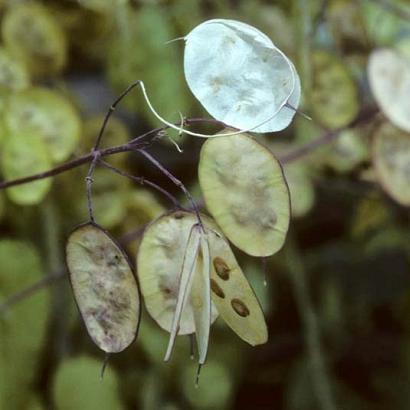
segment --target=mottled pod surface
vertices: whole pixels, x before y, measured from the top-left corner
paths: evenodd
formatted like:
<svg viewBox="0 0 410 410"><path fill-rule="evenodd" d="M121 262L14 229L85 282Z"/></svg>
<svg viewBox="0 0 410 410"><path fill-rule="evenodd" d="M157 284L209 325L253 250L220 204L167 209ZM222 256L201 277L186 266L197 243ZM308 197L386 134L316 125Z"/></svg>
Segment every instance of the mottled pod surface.
<svg viewBox="0 0 410 410"><path fill-rule="evenodd" d="M197 222L195 215L187 212L178 211L166 214L157 219L147 227L140 245L137 257L137 270L142 293L147 311L158 324L167 331L171 331L173 319L176 308L180 282L181 271L192 226ZM198 299L199 295L196 291L190 296L182 312L178 334L182 335L195 332L194 314L195 307L205 303ZM217 318L217 312L212 305L212 322ZM194 273L195 277L199 277L199 270L203 264L199 263Z"/></svg>
<svg viewBox="0 0 410 410"><path fill-rule="evenodd" d="M135 338L140 318L140 297L135 277L125 254L109 235L101 228L94 224L89 223L76 228L69 237L66 248L66 254L71 283L76 301L91 338L104 351L110 353L120 352L130 345Z"/></svg>
<svg viewBox="0 0 410 410"><path fill-rule="evenodd" d="M249 283L237 262L228 242L214 230L207 230L211 259L211 291L212 299L221 317L234 332L243 340L252 345L257 345L265 343L268 338L267 328L262 309Z"/></svg>
<svg viewBox="0 0 410 410"><path fill-rule="evenodd" d="M405 206L410 206L410 135L395 127L393 124L386 122L379 127L374 136L373 145L373 163L376 170L378 180L389 195L396 201Z"/></svg>
<svg viewBox="0 0 410 410"><path fill-rule="evenodd" d="M245 252L253 256L268 256L274 254L282 247L288 230L290 215L290 201L289 192L281 166L279 162L268 149L246 134L239 134L231 136L220 137L207 140L202 147L199 165L199 180L206 204L208 209L224 233L232 243Z"/></svg>

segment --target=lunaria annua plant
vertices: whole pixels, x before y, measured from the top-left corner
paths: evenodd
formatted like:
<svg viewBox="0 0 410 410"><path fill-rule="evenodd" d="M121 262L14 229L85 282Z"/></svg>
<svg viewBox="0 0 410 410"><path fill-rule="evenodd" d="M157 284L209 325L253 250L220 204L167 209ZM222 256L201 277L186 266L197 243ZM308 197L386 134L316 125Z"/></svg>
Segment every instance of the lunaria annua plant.
<svg viewBox="0 0 410 410"><path fill-rule="evenodd" d="M199 165L199 180L207 209L213 218L199 213L197 206L183 184L146 151L136 138L126 148L138 152L181 188L190 200L191 209L182 209L171 195L153 183L142 181L166 194L180 208L159 217L145 229L137 256L137 270L142 296L148 312L159 325L171 334L164 360L170 359L177 335L195 335L198 353L199 371L207 356L211 325L219 315L240 338L252 345L266 343L268 331L259 302L236 260L228 240L250 255L261 257L273 255L283 246L289 225L290 211L289 192L280 163L269 150L254 139L247 131L261 132L278 131L288 126L297 110L300 96L300 81L292 62L259 30L240 22L218 19L202 23L185 37L184 71L189 86L193 93L218 124L226 126L220 133L209 135L193 132L165 120L153 108L143 83L139 81L129 87L112 106L105 119L93 151L86 183L90 221L74 230L67 242L67 262L75 298L90 336L101 349L108 353L120 352L132 342L137 332L140 313L139 293L132 269L119 245L95 221L92 202L92 185L95 166L102 165L135 181L139 179L110 166L102 160L99 147L108 119L118 103L133 87L139 85L153 114L168 127L190 135L212 138L203 144Z"/></svg>

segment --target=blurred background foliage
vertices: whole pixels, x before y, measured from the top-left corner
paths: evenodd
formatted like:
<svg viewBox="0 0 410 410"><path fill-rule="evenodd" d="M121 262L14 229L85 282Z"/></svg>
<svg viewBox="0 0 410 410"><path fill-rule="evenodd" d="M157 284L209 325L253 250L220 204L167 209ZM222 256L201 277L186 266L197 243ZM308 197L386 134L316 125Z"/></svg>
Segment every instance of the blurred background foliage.
<svg viewBox="0 0 410 410"><path fill-rule="evenodd" d="M370 52L379 47L394 49L410 60L410 6L407 0L217 0L0 0L0 174L6 180L42 171L90 151L105 112L115 98L129 83L142 78L157 110L169 120L207 116L189 92L183 77L183 43L166 41L183 36L206 18L235 18L259 27L295 62L303 83L303 110L313 117L313 122L297 116L291 127L280 133L258 137L280 158L328 133L338 135L284 168L291 192L293 216L289 240L284 249L264 264L236 252L265 310L270 334L268 344L255 348L246 345L219 321L213 326L209 361L203 369L199 389L194 389L195 365L189 361L189 339L180 338L171 364L162 363L168 336L144 313L137 341L125 352L111 359L103 381L98 378L104 355L92 344L77 312L65 273L64 241L71 229L86 218L84 166L59 176L0 192L0 409L272 409L310 410L319 409L408 409L410 405L410 217L410 133L396 128L378 108L371 93L366 68ZM170 207L158 195L102 168L95 173L95 212L98 221L124 243L133 260L143 226ZM134 90L109 124L103 145L114 146L159 125L144 105L140 92ZM181 155L167 142L155 144L151 151L189 186L200 202L196 168L201 139L185 138ZM154 180L179 196L178 190L137 156L121 154L108 159L113 165ZM381 136L402 139L400 164L393 149L384 167L377 165L384 158L373 142ZM321 376L329 388L321 390ZM20 293L35 283L37 288Z"/></svg>

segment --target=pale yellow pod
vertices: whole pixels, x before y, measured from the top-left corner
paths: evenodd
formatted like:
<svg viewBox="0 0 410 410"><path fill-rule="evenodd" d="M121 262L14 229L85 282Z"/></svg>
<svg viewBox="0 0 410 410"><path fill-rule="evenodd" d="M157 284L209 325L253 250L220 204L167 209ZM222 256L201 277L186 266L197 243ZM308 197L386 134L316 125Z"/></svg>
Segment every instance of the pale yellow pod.
<svg viewBox="0 0 410 410"><path fill-rule="evenodd" d="M140 298L137 284L131 267L124 252L102 228L92 223L88 223L78 227L71 233L66 246L66 259L75 299L90 336L99 348L108 353L119 353L132 343L136 336L140 319Z"/></svg>
<svg viewBox="0 0 410 410"><path fill-rule="evenodd" d="M249 283L237 262L228 242L214 230L208 230L211 260L211 291L212 299L220 315L230 328L242 339L253 346L266 343L268 338L268 334L267 327L261 307Z"/></svg>
<svg viewBox="0 0 410 410"><path fill-rule="evenodd" d="M207 208L223 232L234 245L250 255L259 257L273 255L283 246L289 226L290 212L290 200L288 187L280 163L267 148L246 134L239 134L208 139L203 145L201 152L198 172L200 184Z"/></svg>
<svg viewBox="0 0 410 410"><path fill-rule="evenodd" d="M373 164L377 174L377 178L384 189L394 200L405 206L410 206L410 134L401 130L390 123L386 122L379 127L374 136L373 143Z"/></svg>
<svg viewBox="0 0 410 410"><path fill-rule="evenodd" d="M146 228L137 255L137 270L142 293L147 311L160 327L169 332L171 331L173 320L175 314L180 286L181 271L186 253L188 241L192 227L197 221L195 215L185 211L176 211L159 217ZM178 333L180 335L195 333L195 326L192 297L186 300L180 319ZM216 310L212 306L211 323L218 317ZM201 275L202 263L198 263L194 275Z"/></svg>

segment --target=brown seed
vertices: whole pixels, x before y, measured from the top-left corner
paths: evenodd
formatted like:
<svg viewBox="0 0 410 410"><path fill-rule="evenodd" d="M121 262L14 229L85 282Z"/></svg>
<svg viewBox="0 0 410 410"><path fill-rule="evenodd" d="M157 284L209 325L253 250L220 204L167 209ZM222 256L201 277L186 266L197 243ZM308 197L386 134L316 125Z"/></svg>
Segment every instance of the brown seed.
<svg viewBox="0 0 410 410"><path fill-rule="evenodd" d="M237 314L243 317L247 317L250 313L250 312L248 308L241 300L237 299L232 299L231 301L231 305Z"/></svg>
<svg viewBox="0 0 410 410"><path fill-rule="evenodd" d="M214 279L211 279L211 288L214 293L219 297L221 298L225 298L225 295L223 291Z"/></svg>
<svg viewBox="0 0 410 410"><path fill-rule="evenodd" d="M213 260L213 264L216 272L220 278L224 280L228 280L230 275L230 270L228 266L225 261L221 258L216 256Z"/></svg>

